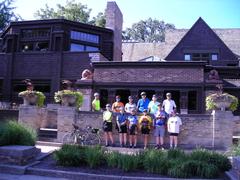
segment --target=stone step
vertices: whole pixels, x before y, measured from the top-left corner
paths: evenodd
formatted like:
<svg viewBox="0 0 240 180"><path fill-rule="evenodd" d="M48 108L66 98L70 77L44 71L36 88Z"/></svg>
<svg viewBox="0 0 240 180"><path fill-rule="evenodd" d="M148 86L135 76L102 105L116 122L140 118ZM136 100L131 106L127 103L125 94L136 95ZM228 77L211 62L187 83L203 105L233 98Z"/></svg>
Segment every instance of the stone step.
<svg viewBox="0 0 240 180"><path fill-rule="evenodd" d="M38 137L41 138L55 138L53 139L57 138L57 129L44 128L40 128L40 130L38 132Z"/></svg>
<svg viewBox="0 0 240 180"><path fill-rule="evenodd" d="M55 141L42 141L38 140L36 143L36 145L45 146L46 146L61 147L62 145L62 143L57 142L57 139L52 139Z"/></svg>

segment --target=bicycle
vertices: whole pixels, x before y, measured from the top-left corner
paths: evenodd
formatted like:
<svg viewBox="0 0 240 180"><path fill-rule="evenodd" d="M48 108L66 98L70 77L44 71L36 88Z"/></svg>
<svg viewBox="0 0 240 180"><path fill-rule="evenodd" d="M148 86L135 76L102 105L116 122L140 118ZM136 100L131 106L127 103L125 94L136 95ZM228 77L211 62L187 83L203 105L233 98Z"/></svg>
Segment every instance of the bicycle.
<svg viewBox="0 0 240 180"><path fill-rule="evenodd" d="M90 127L92 126L88 126L84 129L81 129L78 125L74 124L72 124L74 129L73 132L65 134L63 138L63 144L73 144L90 145L96 145L101 144L101 129L95 128Z"/></svg>

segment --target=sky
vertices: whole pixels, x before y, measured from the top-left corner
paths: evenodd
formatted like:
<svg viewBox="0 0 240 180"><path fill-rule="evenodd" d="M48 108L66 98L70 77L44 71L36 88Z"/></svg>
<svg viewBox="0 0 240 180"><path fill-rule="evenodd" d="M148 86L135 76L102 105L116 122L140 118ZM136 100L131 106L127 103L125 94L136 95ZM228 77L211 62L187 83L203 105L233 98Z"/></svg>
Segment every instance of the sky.
<svg viewBox="0 0 240 180"><path fill-rule="evenodd" d="M184 28L189 29L199 17L203 18L211 28L240 28L240 0L146 0L148 1L140 0L115 0L117 3L123 14L124 21L123 26L124 30L127 27L131 27L132 24L141 20L144 20L150 17L154 19L162 20L167 23L172 23L178 28ZM64 5L67 0L15 0L14 4L12 5L16 7L15 13L19 14L24 20L30 20L35 19L33 15L38 9L43 8L47 3L51 7L55 8L57 3ZM103 12L105 9L108 0L75 0L76 2L80 2L86 5L92 9L91 15L94 16L99 12Z"/></svg>

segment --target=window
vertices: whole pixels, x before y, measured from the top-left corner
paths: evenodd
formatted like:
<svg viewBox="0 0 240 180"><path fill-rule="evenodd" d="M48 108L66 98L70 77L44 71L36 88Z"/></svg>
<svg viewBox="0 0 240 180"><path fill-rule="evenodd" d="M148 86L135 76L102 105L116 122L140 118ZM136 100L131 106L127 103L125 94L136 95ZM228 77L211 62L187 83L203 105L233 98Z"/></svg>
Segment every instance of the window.
<svg viewBox="0 0 240 180"><path fill-rule="evenodd" d="M189 54L184 54L184 60L186 61L190 61L191 59L191 55Z"/></svg>
<svg viewBox="0 0 240 180"><path fill-rule="evenodd" d="M48 38L50 35L50 29L24 29L26 30L22 30L21 33L21 37L25 39L28 38Z"/></svg>
<svg viewBox="0 0 240 180"><path fill-rule="evenodd" d="M98 44L99 42L99 36L97 35L87 33L75 31L71 31L71 39L76 40L84 41L92 43L94 43Z"/></svg>
<svg viewBox="0 0 240 180"><path fill-rule="evenodd" d="M75 52L73 51L80 52L86 52L84 51L91 52L95 52L99 51L99 48L98 47L83 45L84 44L71 43L70 47L70 51Z"/></svg>
<svg viewBox="0 0 240 180"><path fill-rule="evenodd" d="M50 93L51 89L50 82L50 80L33 80L32 83L33 81L34 88L36 91L40 91L44 93ZM18 93L22 91L25 91L26 89L26 87L25 82L24 84L22 80L13 80L12 87L13 85L13 91L14 93Z"/></svg>
<svg viewBox="0 0 240 180"><path fill-rule="evenodd" d="M218 60L218 54L212 54L211 56L211 60L216 61Z"/></svg>
<svg viewBox="0 0 240 180"><path fill-rule="evenodd" d="M0 79L0 97L2 95L3 91L3 79Z"/></svg>
<svg viewBox="0 0 240 180"><path fill-rule="evenodd" d="M197 110L197 91L189 91L188 94L188 110Z"/></svg>
<svg viewBox="0 0 240 180"><path fill-rule="evenodd" d="M192 56L192 60L195 61L208 61L209 59L209 53L193 53Z"/></svg>
<svg viewBox="0 0 240 180"><path fill-rule="evenodd" d="M78 51L83 52L84 50L84 45L79 44L71 43L70 51Z"/></svg>

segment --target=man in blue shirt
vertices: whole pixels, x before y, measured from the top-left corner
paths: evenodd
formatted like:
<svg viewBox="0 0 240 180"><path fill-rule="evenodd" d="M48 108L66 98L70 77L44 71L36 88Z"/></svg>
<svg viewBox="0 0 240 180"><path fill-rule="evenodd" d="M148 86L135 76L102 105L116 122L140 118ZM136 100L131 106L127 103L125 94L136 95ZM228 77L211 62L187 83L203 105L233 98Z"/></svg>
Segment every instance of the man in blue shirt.
<svg viewBox="0 0 240 180"><path fill-rule="evenodd" d="M142 98L138 100L137 107L137 108L139 112L143 112L144 109L148 109L148 107L150 100L146 97L146 93L145 92L141 92L141 96Z"/></svg>
<svg viewBox="0 0 240 180"><path fill-rule="evenodd" d="M127 140L127 120L128 116L124 113L124 107L120 107L120 113L117 115L116 120L118 130L119 134L119 136L120 146L122 147L126 146Z"/></svg>

